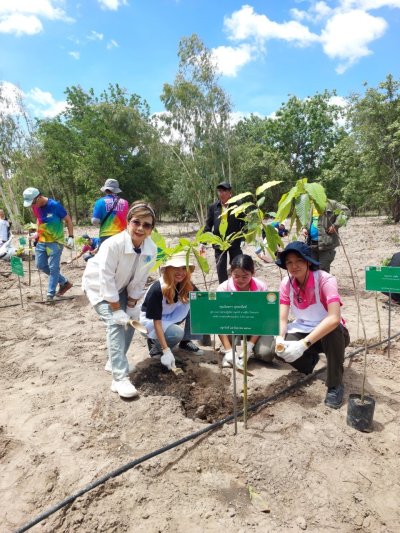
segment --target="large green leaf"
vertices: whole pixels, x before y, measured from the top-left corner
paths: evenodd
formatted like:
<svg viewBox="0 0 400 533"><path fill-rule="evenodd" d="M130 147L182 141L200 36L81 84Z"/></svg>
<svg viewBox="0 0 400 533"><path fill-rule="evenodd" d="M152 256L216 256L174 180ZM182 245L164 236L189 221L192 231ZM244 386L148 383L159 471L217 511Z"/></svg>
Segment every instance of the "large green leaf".
<svg viewBox="0 0 400 533"><path fill-rule="evenodd" d="M266 182L260 186L256 189L256 195L258 196L264 192L266 190L283 182L281 181L274 180L272 181Z"/></svg>
<svg viewBox="0 0 400 533"><path fill-rule="evenodd" d="M295 208L298 218L303 226L307 226L310 222L311 202L309 197L307 193L303 193L297 198L295 202Z"/></svg>
<svg viewBox="0 0 400 533"><path fill-rule="evenodd" d="M283 242L275 228L271 224L263 225L264 229L266 242L266 247L272 259L275 260L276 256L276 252L279 246L283 246Z"/></svg>
<svg viewBox="0 0 400 533"><path fill-rule="evenodd" d="M193 248L193 252L195 256L199 266L203 273L208 274L209 272L209 266L208 262L206 258L200 255L197 249Z"/></svg>
<svg viewBox="0 0 400 533"><path fill-rule="evenodd" d="M324 188L321 184L317 183L305 183L305 189L308 194L313 202L319 214L325 212L327 199L326 194Z"/></svg>
<svg viewBox="0 0 400 533"><path fill-rule="evenodd" d="M292 200L298 195L298 191L296 187L293 187L289 192L284 194L281 198L278 204L278 210L276 215L276 219L280 222L283 222L289 215L291 211L292 205Z"/></svg>
<svg viewBox="0 0 400 533"><path fill-rule="evenodd" d="M222 239L218 236L210 232L205 232L200 236L199 241L200 243L205 244L219 245Z"/></svg>
<svg viewBox="0 0 400 533"><path fill-rule="evenodd" d="M265 196L261 197L261 198L257 200L257 206L260 207L264 204L265 200Z"/></svg>
<svg viewBox="0 0 400 533"><path fill-rule="evenodd" d="M167 246L165 239L156 229L153 229L151 236L151 237L153 241L157 247L164 251L166 250Z"/></svg>
<svg viewBox="0 0 400 533"><path fill-rule="evenodd" d="M223 212L220 217L221 221L219 227L219 232L222 238L224 238L225 237L228 225L228 222L227 218L228 214L227 212Z"/></svg>
<svg viewBox="0 0 400 533"><path fill-rule="evenodd" d="M251 206L252 206L256 205L252 202L247 202L238 206L234 207L230 210L231 214L236 215L243 212Z"/></svg>
<svg viewBox="0 0 400 533"><path fill-rule="evenodd" d="M183 247L190 247L191 245L191 243L189 239L185 238L181 238L180 237L179 242Z"/></svg>
<svg viewBox="0 0 400 533"><path fill-rule="evenodd" d="M241 193L230 198L227 202L229 204L233 204L238 201L252 194L251 192L243 192L245 193Z"/></svg>

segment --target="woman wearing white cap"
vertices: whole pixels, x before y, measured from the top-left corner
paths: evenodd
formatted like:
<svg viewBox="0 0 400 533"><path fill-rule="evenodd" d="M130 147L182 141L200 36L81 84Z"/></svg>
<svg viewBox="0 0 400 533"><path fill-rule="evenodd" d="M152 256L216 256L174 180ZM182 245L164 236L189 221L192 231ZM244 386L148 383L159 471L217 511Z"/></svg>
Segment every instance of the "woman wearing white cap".
<svg viewBox="0 0 400 533"><path fill-rule="evenodd" d="M175 368L175 359L170 349L178 344L180 349L200 355L204 352L191 340L198 337L190 335L189 292L197 290L191 280L191 276L194 270L194 266L191 262L187 263L187 254L183 252L175 255L168 259L162 269L162 277L149 288L145 296L140 315L140 321L148 330L148 345L151 356L161 355L161 363L169 369ZM178 326L185 320L185 328Z"/></svg>

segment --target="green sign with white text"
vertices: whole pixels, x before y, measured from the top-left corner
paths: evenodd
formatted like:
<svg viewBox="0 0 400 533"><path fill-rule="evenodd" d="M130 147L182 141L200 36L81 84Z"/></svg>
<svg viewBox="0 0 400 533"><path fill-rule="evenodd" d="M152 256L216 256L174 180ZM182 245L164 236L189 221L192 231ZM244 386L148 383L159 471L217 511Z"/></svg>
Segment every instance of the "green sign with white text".
<svg viewBox="0 0 400 533"><path fill-rule="evenodd" d="M279 334L279 292L252 292L242 291L240 292L190 292L190 307L191 333L196 334L275 335Z"/></svg>
<svg viewBox="0 0 400 533"><path fill-rule="evenodd" d="M16 256L12 256L11 259L11 272L15 274L22 277L24 276L23 263L21 258Z"/></svg>
<svg viewBox="0 0 400 533"><path fill-rule="evenodd" d="M400 267L380 266L377 267L369 266L365 268L366 290L386 292L400 293Z"/></svg>

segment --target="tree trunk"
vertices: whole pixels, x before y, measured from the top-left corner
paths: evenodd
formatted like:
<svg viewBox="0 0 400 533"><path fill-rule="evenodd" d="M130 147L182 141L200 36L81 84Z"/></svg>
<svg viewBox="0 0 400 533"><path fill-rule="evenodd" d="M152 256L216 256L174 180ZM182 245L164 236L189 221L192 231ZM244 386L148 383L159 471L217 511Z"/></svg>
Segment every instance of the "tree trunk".
<svg viewBox="0 0 400 533"><path fill-rule="evenodd" d="M398 223L400 220L400 197L396 197L398 196L394 197L392 204L392 216L395 223Z"/></svg>
<svg viewBox="0 0 400 533"><path fill-rule="evenodd" d="M20 220L19 210L13 194L12 195L14 201L14 205L11 204L4 188L3 185L7 180L5 171L4 166L0 163L1 176L0 179L0 195L2 199L8 215L10 221L14 232L18 233L22 232L22 226ZM9 183L9 190L12 191Z"/></svg>

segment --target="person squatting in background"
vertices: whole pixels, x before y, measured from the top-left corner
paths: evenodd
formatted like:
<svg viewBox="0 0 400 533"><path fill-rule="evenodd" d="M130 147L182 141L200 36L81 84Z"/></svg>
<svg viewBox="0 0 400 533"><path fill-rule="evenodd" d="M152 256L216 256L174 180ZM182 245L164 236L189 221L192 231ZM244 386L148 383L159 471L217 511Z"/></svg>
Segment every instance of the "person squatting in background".
<svg viewBox="0 0 400 533"><path fill-rule="evenodd" d="M91 221L93 225L100 227L99 231L100 245L108 238L121 232L127 227L127 214L130 207L126 199L119 198L118 194L122 192L116 179L107 179L101 190L105 195L95 202Z"/></svg>
<svg viewBox="0 0 400 533"><path fill-rule="evenodd" d="M229 207L227 203L232 196L232 185L228 182L223 182L217 185L217 192L220 199L209 206L204 232L212 232L217 236L221 237L219 230L221 222L221 216ZM222 251L217 245L213 245L215 257L218 278L219 284L228 279L227 268L227 253L231 262L235 256L242 253L241 246L244 238L233 241L228 251ZM227 215L227 228L225 237L241 231L246 223L243 220L230 213Z"/></svg>
<svg viewBox="0 0 400 533"><path fill-rule="evenodd" d="M82 248L81 252L75 257L67 262L69 264L83 256L84 261L86 262L95 256L99 249L100 243L100 239L95 237L91 237L87 234L83 234L81 238L85 240L85 243Z"/></svg>
<svg viewBox="0 0 400 533"><path fill-rule="evenodd" d="M66 223L68 230L68 239L67 243L69 247L74 248L73 224L70 216L62 205L57 201L42 195L39 190L33 187L29 187L23 191L24 207L31 207L33 213L37 220L37 243L35 249L35 260L37 268L48 276L48 285L46 301L52 304L56 293L57 284L60 286L56 296L63 296L72 286L68 279L61 274L60 269L61 258L64 246L64 231L63 222Z"/></svg>
<svg viewBox="0 0 400 533"><path fill-rule="evenodd" d="M319 359L319 353L325 353L327 360L327 374L326 381L327 391L325 402L326 406L337 409L341 407L343 400L343 368L345 348L350 342L349 334L342 318L340 308L342 304L339 296L336 278L322 270L318 270L319 263L311 256L310 248L304 243L296 241L287 245L275 263L281 268L287 270L288 274L282 281L280 287L280 333L276 340L275 349L278 356L299 371L305 374L311 374ZM289 322L289 311L294 317L294 322ZM283 351L278 350L280 346L284 347Z"/></svg>
<svg viewBox="0 0 400 533"><path fill-rule="evenodd" d="M180 349L199 355L204 353L192 340L202 337L190 334L190 317L189 292L198 290L192 282L191 277L195 267L191 261L187 266L186 253L182 252L174 255L166 261L162 269L162 274L160 279L152 284L145 295L140 314L140 321L148 330L148 344L150 356L161 356L161 363L170 370L175 368L175 359L171 349L178 344ZM178 325L185 321L184 329Z"/></svg>
<svg viewBox="0 0 400 533"><path fill-rule="evenodd" d="M254 261L250 255L242 254L234 257L230 265L230 278L218 286L217 292L256 291L268 291L267 286L264 281L254 277L255 271ZM252 335L247 341L247 358L255 357L270 363L274 358L274 350L272 350L271 345L273 338L272 336L256 336ZM222 367L229 367L233 365L232 344L229 336L225 335L219 335L224 351L224 356L222 362ZM243 348L237 350L237 358L236 360L237 366L242 367Z"/></svg>
<svg viewBox="0 0 400 533"><path fill-rule="evenodd" d="M157 249L150 236L155 225L156 218L153 208L146 202L139 200L132 204L127 215L127 228L118 234L111 237L103 243L94 258L88 261L82 280L82 287L95 311L106 324L108 359L105 367L106 371L112 372L111 392L117 392L122 398L131 398L139 393L129 379L129 372L135 368L130 366L126 355L132 340L134 329L128 323L131 319L138 320L140 312L138 301L142 295L150 271L156 261Z"/></svg>

